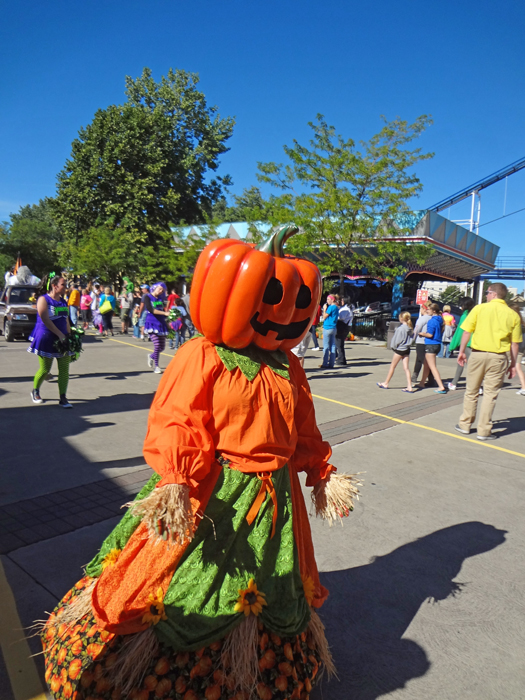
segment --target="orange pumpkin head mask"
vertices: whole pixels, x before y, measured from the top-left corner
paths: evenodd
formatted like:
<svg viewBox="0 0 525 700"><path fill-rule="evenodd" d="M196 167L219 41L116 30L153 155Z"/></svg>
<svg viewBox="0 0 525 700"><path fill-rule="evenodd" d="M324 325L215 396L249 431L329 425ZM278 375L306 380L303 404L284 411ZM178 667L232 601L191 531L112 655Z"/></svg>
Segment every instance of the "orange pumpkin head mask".
<svg viewBox="0 0 525 700"><path fill-rule="evenodd" d="M252 343L266 350L289 349L298 344L308 331L317 312L321 291L321 276L317 266L306 260L289 256L284 258L283 247L287 239L299 231L295 225L283 226L258 248L238 240L224 239L211 242L202 252L197 263L192 285L190 309L193 322L199 331L213 343L234 348L244 348Z"/></svg>

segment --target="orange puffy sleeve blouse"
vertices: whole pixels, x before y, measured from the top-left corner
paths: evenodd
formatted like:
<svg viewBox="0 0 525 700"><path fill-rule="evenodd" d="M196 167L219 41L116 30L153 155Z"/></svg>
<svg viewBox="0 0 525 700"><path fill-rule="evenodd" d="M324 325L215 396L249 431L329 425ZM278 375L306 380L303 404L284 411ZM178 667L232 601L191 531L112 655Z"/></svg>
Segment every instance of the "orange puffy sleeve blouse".
<svg viewBox="0 0 525 700"><path fill-rule="evenodd" d="M164 373L150 410L144 453L146 461L162 478L159 487L169 483L186 484L194 489L209 475L217 451L230 462L232 467L244 472L272 472L293 460L294 469L308 472L308 485L314 485L334 468L328 464L332 449L322 439L316 424L313 403L304 372L295 356L290 353L290 380L277 374L263 364L253 381L249 381L237 366L232 372L224 366L213 344L204 338L198 338L183 345Z"/></svg>

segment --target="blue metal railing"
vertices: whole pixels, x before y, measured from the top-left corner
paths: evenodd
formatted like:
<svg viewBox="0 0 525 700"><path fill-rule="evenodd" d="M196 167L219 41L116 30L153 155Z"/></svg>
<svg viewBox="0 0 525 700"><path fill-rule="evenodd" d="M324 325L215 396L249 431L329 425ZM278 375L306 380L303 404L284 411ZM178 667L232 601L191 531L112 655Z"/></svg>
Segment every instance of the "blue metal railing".
<svg viewBox="0 0 525 700"><path fill-rule="evenodd" d="M504 269L525 270L525 256L504 256L496 258L495 265L496 270L500 269Z"/></svg>
<svg viewBox="0 0 525 700"><path fill-rule="evenodd" d="M478 181L428 208L429 210L438 212L461 201L469 196L474 192L477 192L498 182L508 176L525 168L525 158L521 158L513 163Z"/></svg>

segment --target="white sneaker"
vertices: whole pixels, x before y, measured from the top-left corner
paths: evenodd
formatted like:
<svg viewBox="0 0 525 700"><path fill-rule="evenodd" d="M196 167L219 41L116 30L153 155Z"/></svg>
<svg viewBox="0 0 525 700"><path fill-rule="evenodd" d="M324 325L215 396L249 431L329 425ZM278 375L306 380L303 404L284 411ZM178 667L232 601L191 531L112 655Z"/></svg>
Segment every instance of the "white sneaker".
<svg viewBox="0 0 525 700"><path fill-rule="evenodd" d="M147 364L149 368L153 368L154 365L152 356L150 355L148 355L147 362Z"/></svg>
<svg viewBox="0 0 525 700"><path fill-rule="evenodd" d="M321 348L319 347L316 347L312 348L312 351L321 351Z"/></svg>
<svg viewBox="0 0 525 700"><path fill-rule="evenodd" d="M479 390L478 395L481 395L479 396L483 395L484 391L483 393L483 387L480 387Z"/></svg>
<svg viewBox="0 0 525 700"><path fill-rule="evenodd" d="M158 366L156 366L154 370L154 373L158 374L162 373L162 369Z"/></svg>
<svg viewBox="0 0 525 700"><path fill-rule="evenodd" d="M33 389L31 392L31 398L33 402L33 403L38 404L44 403L41 397L38 389Z"/></svg>
<svg viewBox="0 0 525 700"><path fill-rule="evenodd" d="M457 386L450 382L449 382L447 386L448 386L448 390L452 391L456 390Z"/></svg>
<svg viewBox="0 0 525 700"><path fill-rule="evenodd" d="M525 389L521 389L516 392L517 395L521 395L525 396Z"/></svg>

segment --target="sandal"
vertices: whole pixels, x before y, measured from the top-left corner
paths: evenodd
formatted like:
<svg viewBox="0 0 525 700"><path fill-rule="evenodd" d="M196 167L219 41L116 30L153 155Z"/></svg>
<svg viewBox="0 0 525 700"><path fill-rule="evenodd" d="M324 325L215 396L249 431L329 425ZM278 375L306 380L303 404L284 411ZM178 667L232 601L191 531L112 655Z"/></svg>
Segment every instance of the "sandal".
<svg viewBox="0 0 525 700"><path fill-rule="evenodd" d="M415 391L413 388L412 390L407 388L402 389L403 392L408 393L415 393Z"/></svg>
<svg viewBox="0 0 525 700"><path fill-rule="evenodd" d="M446 389L444 390L435 389L434 392L435 393L445 395L443 394L447 394L447 390Z"/></svg>
<svg viewBox="0 0 525 700"><path fill-rule="evenodd" d="M379 388L382 389L388 390L388 387L384 386L383 384L378 382L379 383L376 383Z"/></svg>

